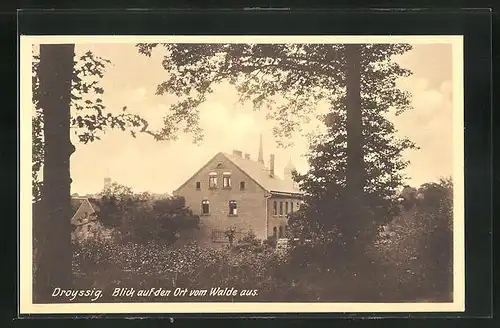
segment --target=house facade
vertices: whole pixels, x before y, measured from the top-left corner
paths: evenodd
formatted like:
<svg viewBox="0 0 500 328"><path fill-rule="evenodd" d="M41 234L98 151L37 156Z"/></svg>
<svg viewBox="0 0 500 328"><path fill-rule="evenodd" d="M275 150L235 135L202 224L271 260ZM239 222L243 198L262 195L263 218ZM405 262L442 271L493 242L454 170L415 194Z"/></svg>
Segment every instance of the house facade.
<svg viewBox="0 0 500 328"><path fill-rule="evenodd" d="M285 169L284 178L277 177L274 171L274 157L272 153L267 167L264 163L261 143L258 161L252 160L249 155L236 150L232 154L218 153L190 178L175 191L173 195L184 197L187 205L200 217L200 230L195 233L195 238L202 244L220 244L228 242L225 232L232 227L235 231L237 239L251 231L260 239L264 240L271 236L282 237L287 233L287 214L297 210L300 205L302 195L291 178L291 173L294 168L290 162Z"/></svg>
<svg viewBox="0 0 500 328"><path fill-rule="evenodd" d="M71 202L74 215L71 219L72 228L72 240L79 242L96 237L102 230L102 225L97 219L97 213L99 209L98 201L93 199L77 197L72 197Z"/></svg>

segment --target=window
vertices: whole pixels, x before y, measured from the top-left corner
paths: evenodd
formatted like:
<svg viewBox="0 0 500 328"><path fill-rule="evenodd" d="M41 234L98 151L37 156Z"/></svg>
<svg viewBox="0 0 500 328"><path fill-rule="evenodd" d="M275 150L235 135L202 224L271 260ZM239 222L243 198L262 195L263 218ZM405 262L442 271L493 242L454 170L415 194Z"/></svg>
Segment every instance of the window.
<svg viewBox="0 0 500 328"><path fill-rule="evenodd" d="M280 202L279 215L282 216L283 214L283 203L281 200Z"/></svg>
<svg viewBox="0 0 500 328"><path fill-rule="evenodd" d="M224 173L223 176L223 188L231 188L231 178L230 173Z"/></svg>
<svg viewBox="0 0 500 328"><path fill-rule="evenodd" d="M233 200L229 201L229 215L232 216L236 216L237 214L237 202Z"/></svg>
<svg viewBox="0 0 500 328"><path fill-rule="evenodd" d="M273 227L273 236L276 237L277 235L277 227Z"/></svg>
<svg viewBox="0 0 500 328"><path fill-rule="evenodd" d="M273 211L273 215L276 216L277 214L277 203L278 202L274 201Z"/></svg>
<svg viewBox="0 0 500 328"><path fill-rule="evenodd" d="M290 204L291 206L291 212L295 211L294 210L294 205L293 200Z"/></svg>
<svg viewBox="0 0 500 328"><path fill-rule="evenodd" d="M210 205L208 200L203 200L202 203L202 214L204 215L208 215L210 212Z"/></svg>
<svg viewBox="0 0 500 328"><path fill-rule="evenodd" d="M196 182L196 189L199 190L201 189L201 183L200 182Z"/></svg>
<svg viewBox="0 0 500 328"><path fill-rule="evenodd" d="M283 228L281 225L279 228L279 238L282 238L283 236Z"/></svg>
<svg viewBox="0 0 500 328"><path fill-rule="evenodd" d="M244 190L245 188L245 183L246 182L242 181L240 183L240 190Z"/></svg>
<svg viewBox="0 0 500 328"><path fill-rule="evenodd" d="M217 174L215 173L210 173L209 176L209 187L210 189L214 189L217 188Z"/></svg>
<svg viewBox="0 0 500 328"><path fill-rule="evenodd" d="M289 203L288 202L289 201L285 202L285 213L288 214L289 213L288 208L289 210Z"/></svg>

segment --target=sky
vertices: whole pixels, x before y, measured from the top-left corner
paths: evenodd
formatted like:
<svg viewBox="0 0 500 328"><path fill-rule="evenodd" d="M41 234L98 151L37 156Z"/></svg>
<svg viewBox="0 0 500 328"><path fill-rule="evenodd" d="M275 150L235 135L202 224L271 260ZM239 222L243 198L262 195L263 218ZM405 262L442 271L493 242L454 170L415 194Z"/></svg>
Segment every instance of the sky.
<svg viewBox="0 0 500 328"><path fill-rule="evenodd" d="M205 136L201 145L193 144L191 136L181 134L176 141L154 141L150 136L140 135L134 138L127 132L108 130L102 139L88 144L83 144L73 139L76 149L71 158L72 193L85 194L98 192L102 189L104 178L109 177L114 181L129 186L136 192L170 193L185 181L218 152L231 152L234 148L250 154L253 159L257 158L260 133L263 137L264 158L267 163L271 153L275 154L276 174L282 176L284 166L291 160L299 172L305 172L308 168L305 156L308 150L307 139L300 133L293 137L294 146L286 149L279 148L272 136L273 122L265 120L265 113L254 112L250 104L244 105L237 104L237 94L233 87L225 84L217 87L215 91L200 108L200 124ZM412 94L413 109L396 117L391 116L400 136L406 136L419 146L420 150L406 152L403 157L411 163L404 173L409 177L408 184L418 186L426 182L435 181L443 176L450 176L452 172L452 47L446 44L415 44L413 50L394 59L403 66L411 70L414 74L398 81L399 86ZM130 112L136 112L147 118L151 127L160 127L164 115L175 98L170 95L162 96L155 95L157 85L168 77L161 65L161 52L156 53L150 58L138 53L134 44L76 44L77 55L89 50L111 61L112 65L107 68L100 85L104 88L103 102L111 112L120 111L123 106L127 106ZM313 120L302 128L305 133L321 127L321 122ZM319 106L318 112L326 110L326 106Z"/></svg>

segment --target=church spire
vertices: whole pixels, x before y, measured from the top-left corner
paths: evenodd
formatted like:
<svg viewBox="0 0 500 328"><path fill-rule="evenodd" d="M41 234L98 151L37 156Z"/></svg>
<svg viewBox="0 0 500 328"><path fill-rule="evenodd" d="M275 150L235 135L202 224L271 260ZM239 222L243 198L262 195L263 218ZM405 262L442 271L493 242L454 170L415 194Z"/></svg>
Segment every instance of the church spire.
<svg viewBox="0 0 500 328"><path fill-rule="evenodd" d="M263 153L262 135L262 134L261 132L260 137L259 149L258 158L258 162L262 163L263 164L264 164Z"/></svg>

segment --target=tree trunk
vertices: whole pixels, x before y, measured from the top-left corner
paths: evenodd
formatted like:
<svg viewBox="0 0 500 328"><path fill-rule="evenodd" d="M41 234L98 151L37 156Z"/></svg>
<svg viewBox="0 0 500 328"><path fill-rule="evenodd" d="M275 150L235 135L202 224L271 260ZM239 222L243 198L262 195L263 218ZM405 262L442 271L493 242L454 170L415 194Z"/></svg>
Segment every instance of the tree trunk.
<svg viewBox="0 0 500 328"><path fill-rule="evenodd" d="M361 101L361 46L356 44L347 44L346 49L346 55L347 69L346 73L347 99L347 146L346 201L348 206L345 229L346 235L351 241L348 250L348 269L352 274L353 281L358 287L356 294L357 300L375 301L378 296L377 274L370 259L366 254L366 249L371 240L371 218L366 211L364 201L365 170L364 166L362 106Z"/></svg>
<svg viewBox="0 0 500 328"><path fill-rule="evenodd" d="M347 66L346 75L347 97L346 101L347 113L347 161L346 184L348 210L349 230L349 234L353 237L358 237L360 228L363 226L363 210L364 204L363 200L364 176L364 164L362 146L362 121L361 98L361 60L360 45L354 44L346 44L346 60Z"/></svg>
<svg viewBox="0 0 500 328"><path fill-rule="evenodd" d="M71 211L70 192L70 156L75 151L70 139L70 104L71 86L74 63L74 45L58 44L40 45L39 81L40 85L40 103L44 118L44 145L45 149L43 172L43 184L40 216L35 218L34 223L35 233L38 243L38 266L34 284L34 291L33 298L34 302L49 302L54 288L58 287L62 289L70 287L72 283Z"/></svg>

